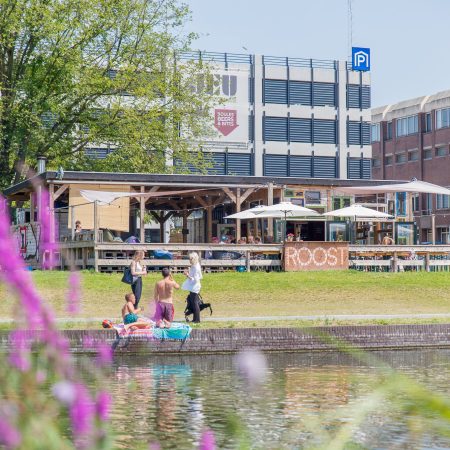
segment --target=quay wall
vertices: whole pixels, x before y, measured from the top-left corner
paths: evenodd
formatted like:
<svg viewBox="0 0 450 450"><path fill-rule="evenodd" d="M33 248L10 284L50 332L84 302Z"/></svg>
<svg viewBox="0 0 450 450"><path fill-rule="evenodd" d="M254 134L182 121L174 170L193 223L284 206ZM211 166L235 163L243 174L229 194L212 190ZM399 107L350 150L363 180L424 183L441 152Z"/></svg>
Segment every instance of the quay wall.
<svg viewBox="0 0 450 450"><path fill-rule="evenodd" d="M64 334L70 342L71 351L75 353L90 353L93 349L86 349L83 344L87 339L92 343L106 343L114 347L116 354L138 353L149 354L199 354L234 353L246 348L258 349L267 352L325 351L334 350L346 345L363 350L429 348L450 348L450 322L449 324L344 326L299 328L251 328L229 329L194 329L189 339L185 342L164 340L152 340L133 337L118 340L114 330L64 330ZM0 352L8 351L10 346L9 332L3 330L0 334Z"/></svg>

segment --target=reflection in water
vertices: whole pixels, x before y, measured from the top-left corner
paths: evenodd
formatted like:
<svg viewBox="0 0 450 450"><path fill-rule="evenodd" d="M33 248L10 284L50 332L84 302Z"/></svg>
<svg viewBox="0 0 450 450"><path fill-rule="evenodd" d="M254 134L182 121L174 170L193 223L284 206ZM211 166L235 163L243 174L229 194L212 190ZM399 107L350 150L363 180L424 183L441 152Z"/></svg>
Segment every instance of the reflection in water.
<svg viewBox="0 0 450 450"><path fill-rule="evenodd" d="M325 424L328 429L350 419L343 411L373 389L380 376L372 364L363 364L347 355L328 353L297 353L268 355L269 376L266 383L260 387L252 386L236 374L232 356L222 355L218 356L116 357L108 382L114 401L113 425L118 448L129 448L136 442L146 448L146 443L156 440L160 442L163 449L196 449L202 430L208 427L215 431L218 448L237 448L237 441L231 430L243 429L245 438L252 442L252 448L264 449L299 448L311 437L311 422L341 410L344 415ZM369 416L354 438L365 448L450 448L450 442L433 436L411 435L403 419L396 416L387 404L385 409ZM420 351L398 351L376 352L377 357L384 362L441 393L450 394L450 350L424 350Z"/></svg>

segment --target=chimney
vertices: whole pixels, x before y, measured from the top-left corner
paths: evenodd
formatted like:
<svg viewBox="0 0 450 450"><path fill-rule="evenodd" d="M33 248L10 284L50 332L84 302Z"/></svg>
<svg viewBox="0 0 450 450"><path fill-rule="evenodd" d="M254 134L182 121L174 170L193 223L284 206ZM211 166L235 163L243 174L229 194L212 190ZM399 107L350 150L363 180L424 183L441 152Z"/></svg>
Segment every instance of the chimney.
<svg viewBox="0 0 450 450"><path fill-rule="evenodd" d="M45 172L46 170L46 157L42 156L38 156L37 161L37 173L40 174Z"/></svg>

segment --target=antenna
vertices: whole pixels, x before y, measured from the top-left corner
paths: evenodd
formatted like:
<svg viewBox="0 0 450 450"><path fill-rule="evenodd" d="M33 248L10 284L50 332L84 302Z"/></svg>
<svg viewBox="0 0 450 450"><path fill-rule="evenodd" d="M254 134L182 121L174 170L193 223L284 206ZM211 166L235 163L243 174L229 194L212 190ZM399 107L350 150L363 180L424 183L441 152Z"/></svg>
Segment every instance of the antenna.
<svg viewBox="0 0 450 450"><path fill-rule="evenodd" d="M348 41L349 61L351 58L353 43L353 19L352 4L353 0L347 0L348 10Z"/></svg>

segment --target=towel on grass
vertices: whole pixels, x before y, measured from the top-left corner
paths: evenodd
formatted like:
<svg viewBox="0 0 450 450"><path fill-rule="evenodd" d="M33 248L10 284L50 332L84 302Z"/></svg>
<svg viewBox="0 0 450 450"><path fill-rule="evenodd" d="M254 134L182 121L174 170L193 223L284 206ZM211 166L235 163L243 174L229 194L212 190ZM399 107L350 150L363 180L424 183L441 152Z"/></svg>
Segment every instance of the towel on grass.
<svg viewBox="0 0 450 450"><path fill-rule="evenodd" d="M191 330L190 326L182 323L174 322L172 323L170 328L160 328L156 327L154 322L148 320L151 328L144 329L140 328L126 332L123 323L112 325L120 338L133 336L142 338L155 339L185 340L190 336Z"/></svg>

